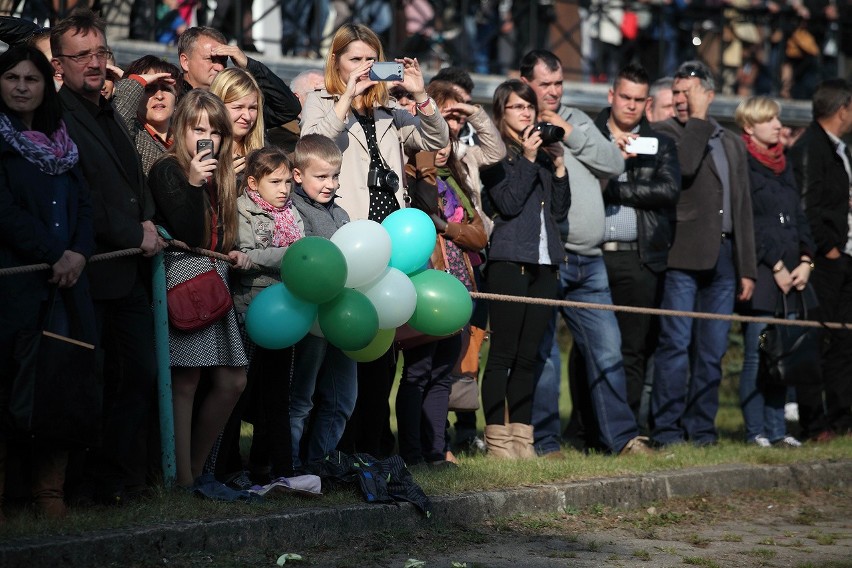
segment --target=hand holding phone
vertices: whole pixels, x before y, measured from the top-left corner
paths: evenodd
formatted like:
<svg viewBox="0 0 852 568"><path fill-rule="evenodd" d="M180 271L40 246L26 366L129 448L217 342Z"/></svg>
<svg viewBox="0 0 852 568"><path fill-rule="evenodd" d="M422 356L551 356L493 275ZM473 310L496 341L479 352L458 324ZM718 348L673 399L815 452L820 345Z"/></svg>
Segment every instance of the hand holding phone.
<svg viewBox="0 0 852 568"><path fill-rule="evenodd" d="M658 139L655 137L638 137L631 140L625 147L624 151L629 154L656 155L658 151Z"/></svg>
<svg viewBox="0 0 852 568"><path fill-rule="evenodd" d="M196 155L200 154L206 150L210 150L206 158L207 159L213 158L213 151L214 147L212 139L199 139L196 144Z"/></svg>
<svg viewBox="0 0 852 568"><path fill-rule="evenodd" d="M202 186L213 174L217 167L218 163L213 154L214 147L213 140L209 139L199 139L196 144L196 153L189 165L188 180L191 185L198 187Z"/></svg>

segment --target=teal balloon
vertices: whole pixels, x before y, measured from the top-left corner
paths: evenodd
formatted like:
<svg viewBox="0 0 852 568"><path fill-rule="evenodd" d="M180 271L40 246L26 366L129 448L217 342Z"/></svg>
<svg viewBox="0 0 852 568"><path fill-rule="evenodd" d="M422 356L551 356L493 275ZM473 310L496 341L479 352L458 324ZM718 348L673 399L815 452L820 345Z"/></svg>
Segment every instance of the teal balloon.
<svg viewBox="0 0 852 568"><path fill-rule="evenodd" d="M362 293L354 289L344 288L335 298L328 302L321 304L318 309L318 318L321 330L327 340L333 345L344 351L356 351L366 348L375 337L378 331L378 315L376 309L367 297Z"/></svg>
<svg viewBox="0 0 852 568"><path fill-rule="evenodd" d="M428 261L435 247L437 235L433 222L427 214L417 208L406 208L395 211L385 218L382 225L391 237L391 254L388 266L398 269L404 273L409 274L423 267Z"/></svg>
<svg viewBox="0 0 852 568"><path fill-rule="evenodd" d="M469 292L459 280L450 274L439 270L427 269L409 276L417 292L417 300L414 313L407 323L412 328L422 333L437 336L449 335L458 331L469 321L472 311L472 301Z"/></svg>
<svg viewBox="0 0 852 568"><path fill-rule="evenodd" d="M282 281L294 295L306 301L319 304L329 301L339 294L345 284L347 276L347 269L345 257L338 247L328 239L315 236L309 236L298 240L289 247L282 260L280 269Z"/></svg>
<svg viewBox="0 0 852 568"><path fill-rule="evenodd" d="M306 335L317 314L317 306L293 295L283 283L275 283L262 291L250 302L246 317L246 330L250 338L258 345L267 349L282 349L295 344Z"/></svg>
<svg viewBox="0 0 852 568"><path fill-rule="evenodd" d="M357 362L368 362L376 360L386 353L391 346L394 340L396 331L395 329L379 329L376 335L373 339L365 348L355 351L344 351L345 355Z"/></svg>

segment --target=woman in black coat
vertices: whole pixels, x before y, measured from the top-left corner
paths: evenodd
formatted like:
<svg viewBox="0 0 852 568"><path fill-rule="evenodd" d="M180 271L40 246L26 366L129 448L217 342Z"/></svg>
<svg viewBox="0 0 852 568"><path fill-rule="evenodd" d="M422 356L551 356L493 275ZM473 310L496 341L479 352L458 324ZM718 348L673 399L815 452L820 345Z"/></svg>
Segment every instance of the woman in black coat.
<svg viewBox="0 0 852 568"><path fill-rule="evenodd" d="M529 86L517 80L509 80L498 86L493 96L495 120L507 146L507 156L496 166L481 173L488 197L496 213L488 252L489 262L486 272L486 290L491 293L551 299L555 299L558 291L558 265L565 257L556 220L566 217L570 204L569 182L561 143L544 144L541 133L536 129L537 97ZM553 307L510 302L489 302L491 345L482 383L482 399L486 421L485 436L489 454L504 458L535 457L531 422L535 365L539 345L553 314Z"/></svg>
<svg viewBox="0 0 852 568"><path fill-rule="evenodd" d="M45 263L51 266L50 272L43 271L0 277L0 298L5 299L0 315L0 404L6 409L16 366L13 356L15 338L21 330L35 329L53 289L58 290L48 330L94 344L95 330L93 309L84 268L94 249L92 213L88 190L78 166L78 148L68 136L53 83L53 69L43 54L34 48L18 45L0 55L0 215L0 268ZM32 492L39 510L49 518L64 517L63 487L68 452L51 444L34 442ZM0 432L0 497L5 466L6 442L10 432Z"/></svg>
<svg viewBox="0 0 852 568"><path fill-rule="evenodd" d="M791 164L787 162L780 139L781 125L779 118L780 108L777 102L765 97L753 97L741 102L734 116L741 127L748 152L749 173L752 196L758 277L749 307L752 315L771 316L782 308L785 299L790 318L802 309L802 300L807 304L813 304L807 284L812 269L813 241L808 223L800 204L800 195L795 183ZM745 424L747 441L762 447L773 445L796 448L802 444L793 437L786 435L784 413L786 390L784 386L765 384L758 380L759 358L759 336L766 324L743 324L744 354L740 383L740 398Z"/></svg>

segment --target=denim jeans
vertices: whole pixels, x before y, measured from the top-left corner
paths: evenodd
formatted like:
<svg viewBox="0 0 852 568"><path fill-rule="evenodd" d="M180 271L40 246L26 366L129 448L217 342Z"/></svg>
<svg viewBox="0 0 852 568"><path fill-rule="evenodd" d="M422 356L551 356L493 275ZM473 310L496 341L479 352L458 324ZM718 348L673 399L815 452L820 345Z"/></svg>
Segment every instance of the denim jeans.
<svg viewBox="0 0 852 568"><path fill-rule="evenodd" d="M574 348L581 350L587 365L587 377L594 413L600 432L601 443L612 453L618 453L638 432L637 422L626 400L626 382L620 349L621 339L614 311L566 308L561 310L574 340ZM559 266L563 297L567 300L605 304L612 304L604 262L602 256L587 256L568 253L566 262ZM538 438L540 449L548 437L555 440L553 413L558 417L559 362L552 360L545 368L536 385L533 408L534 430L543 429L542 438ZM554 351L552 339L545 337L542 348Z"/></svg>
<svg viewBox="0 0 852 568"><path fill-rule="evenodd" d="M654 386L652 391L653 439L660 444L671 444L688 440L699 445L714 443L718 438L714 423L718 409L718 390L722 376L721 362L728 345L729 321L700 319L663 315L660 319L660 337L655 356ZM701 271L676 270L671 268L667 271L661 309L692 311L729 315L733 312L736 284L731 241L726 239L721 243L718 261L713 269Z"/></svg>
<svg viewBox="0 0 852 568"><path fill-rule="evenodd" d="M534 428L534 446L539 456L561 450L561 425L559 404L561 381L561 359L560 348L556 334L556 328L559 314L555 311L539 349L539 359L537 363L536 378L532 412L532 421Z"/></svg>
<svg viewBox="0 0 852 568"><path fill-rule="evenodd" d="M307 463L320 460L329 452L336 448L354 408L357 395L357 382L356 363L325 339L309 334L295 346L294 364L290 390L290 420L293 451L293 468L298 469L303 463L300 450L303 444L302 439L312 408L316 405L309 432L310 438L306 441L304 454Z"/></svg>
<svg viewBox="0 0 852 568"><path fill-rule="evenodd" d="M753 323L743 323L744 353L739 388L740 401L746 429L746 440L750 441L759 435L764 436L773 442L783 439L786 434L784 411L787 387L780 385L763 385L758 383L759 357L759 337L767 324ZM774 314L767 312L758 312L750 315L770 317ZM788 319L795 319L795 313L790 313Z"/></svg>

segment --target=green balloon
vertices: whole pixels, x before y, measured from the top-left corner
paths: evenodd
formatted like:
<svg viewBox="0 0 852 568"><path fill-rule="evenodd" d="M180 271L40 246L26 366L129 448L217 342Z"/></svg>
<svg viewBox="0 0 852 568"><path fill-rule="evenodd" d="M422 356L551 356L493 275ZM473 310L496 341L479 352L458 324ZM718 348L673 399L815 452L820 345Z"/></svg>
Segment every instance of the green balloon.
<svg viewBox="0 0 852 568"><path fill-rule="evenodd" d="M376 335L373 339L365 348L355 351L343 351L347 356L357 362L368 362L376 360L389 350L394 340L396 329L379 329Z"/></svg>
<svg viewBox="0 0 852 568"><path fill-rule="evenodd" d="M318 320L323 334L330 343L344 351L356 351L366 348L375 337L378 331L378 315L374 306L364 294L354 289L345 288L330 301L320 305L318 309Z"/></svg>
<svg viewBox="0 0 852 568"><path fill-rule="evenodd" d="M472 304L470 293L460 281L449 273L433 269L428 269L409 275L417 294L417 300L414 313L407 323L415 330L428 335L439 336L449 335L458 331L469 321L472 311Z"/></svg>
<svg viewBox="0 0 852 568"><path fill-rule="evenodd" d="M344 286L347 276L347 269L344 255L336 245L326 238L310 236L298 240L289 247L282 260L280 270L282 280L293 295L303 300L317 304L328 302L340 293Z"/></svg>

